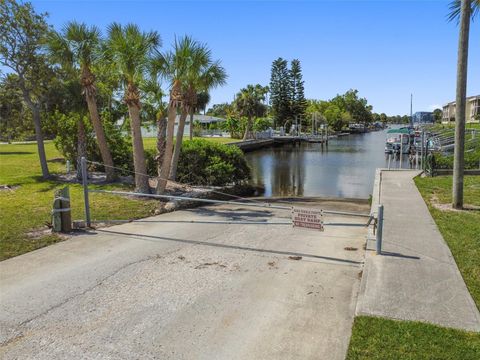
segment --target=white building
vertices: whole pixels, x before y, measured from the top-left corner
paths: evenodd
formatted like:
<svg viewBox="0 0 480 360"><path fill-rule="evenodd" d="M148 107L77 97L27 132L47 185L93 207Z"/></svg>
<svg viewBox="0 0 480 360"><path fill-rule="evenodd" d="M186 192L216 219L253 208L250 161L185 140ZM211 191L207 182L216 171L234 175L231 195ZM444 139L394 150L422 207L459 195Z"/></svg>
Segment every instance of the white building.
<svg viewBox="0 0 480 360"><path fill-rule="evenodd" d="M225 119L211 116L198 114L194 114L193 119L194 123L199 122L204 130L202 132L208 135L228 135L219 130L208 130L210 124L218 124L222 122L227 121ZM148 127L142 127L142 137L157 137L157 131L156 126L150 126ZM190 133L190 116L187 116L184 131L184 136L188 137ZM177 133L178 125L180 119L180 115L177 115L175 121L174 135Z"/></svg>
<svg viewBox="0 0 480 360"><path fill-rule="evenodd" d="M467 97L466 106L466 123L480 123L480 94L475 96ZM442 123L447 124L455 121L456 102L454 101L443 106Z"/></svg>

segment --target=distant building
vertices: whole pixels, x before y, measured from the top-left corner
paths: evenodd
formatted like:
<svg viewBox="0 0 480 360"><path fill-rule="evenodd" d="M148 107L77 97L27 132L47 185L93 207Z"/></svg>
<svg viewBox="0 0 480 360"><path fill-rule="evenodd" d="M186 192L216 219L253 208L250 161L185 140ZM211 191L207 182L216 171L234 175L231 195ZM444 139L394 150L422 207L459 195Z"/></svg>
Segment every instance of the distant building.
<svg viewBox="0 0 480 360"><path fill-rule="evenodd" d="M226 119L207 115L198 114L194 114L193 117L193 122L199 122L202 126L207 126L211 124L215 124L220 123L226 121ZM180 118L180 115L177 115L175 121L175 125L177 126L179 122ZM187 126L190 122L190 116L187 116L186 123Z"/></svg>
<svg viewBox="0 0 480 360"><path fill-rule="evenodd" d="M202 130L201 133L205 135L207 134L214 135L219 135L223 133L219 128L219 126L221 123L226 121L226 119L207 115L198 114L194 114L193 119L193 123L199 123ZM187 116L184 131L184 136L189 136L190 132L190 116ZM174 132L176 135L180 116L178 114L175 120L175 125ZM210 130L214 128L216 130Z"/></svg>
<svg viewBox="0 0 480 360"><path fill-rule="evenodd" d="M413 114L413 123L432 123L435 121L434 117L433 112L427 112L423 111L421 112L417 112Z"/></svg>
<svg viewBox="0 0 480 360"><path fill-rule="evenodd" d="M466 123L480 123L480 94L475 96L467 97L466 108ZM447 123L454 122L455 120L456 102L454 101L443 106L442 113L442 123Z"/></svg>
<svg viewBox="0 0 480 360"><path fill-rule="evenodd" d="M201 128L206 131L214 124L219 124L227 120L226 119L205 115L198 114L194 114L193 119L194 123L199 121ZM142 129L142 137L157 137L157 130L156 126L143 126ZM189 136L190 132L190 115L188 115L186 119L184 130L184 136ZM178 125L180 119L180 115L177 115L175 120L174 133L175 134L177 133ZM211 134L222 134L222 130L210 130ZM219 128L216 125L215 128Z"/></svg>

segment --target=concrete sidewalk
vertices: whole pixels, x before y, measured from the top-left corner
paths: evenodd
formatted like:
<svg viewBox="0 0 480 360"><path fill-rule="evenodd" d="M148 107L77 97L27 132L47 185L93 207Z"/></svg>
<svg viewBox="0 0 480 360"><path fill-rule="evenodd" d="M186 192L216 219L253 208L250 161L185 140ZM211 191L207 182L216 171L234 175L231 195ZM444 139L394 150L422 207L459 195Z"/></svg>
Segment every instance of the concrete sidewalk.
<svg viewBox="0 0 480 360"><path fill-rule="evenodd" d="M369 315L408 320L425 321L443 326L480 332L480 315L471 297L449 249L437 227L426 205L413 180L419 171L377 171L372 208L377 209L376 203L384 204L383 255L377 257L374 251L367 251L364 271L356 311L356 315ZM367 249L375 249L375 242L370 242Z"/></svg>

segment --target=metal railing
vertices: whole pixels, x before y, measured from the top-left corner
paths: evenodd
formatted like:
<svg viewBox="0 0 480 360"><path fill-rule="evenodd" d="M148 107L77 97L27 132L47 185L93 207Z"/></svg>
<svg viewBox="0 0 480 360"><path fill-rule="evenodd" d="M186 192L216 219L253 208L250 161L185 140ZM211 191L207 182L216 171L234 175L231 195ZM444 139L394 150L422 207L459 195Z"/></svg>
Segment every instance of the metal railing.
<svg viewBox="0 0 480 360"><path fill-rule="evenodd" d="M182 201L190 201L211 204L222 204L239 205L248 207L265 208L290 211L293 211L294 207L271 204L267 202L246 202L230 200L218 200L183 196L156 194L150 194L110 190L88 189L88 177L87 160L83 156L81 159L81 167L83 191L84 197L86 226L91 228L91 221L89 193L98 193L127 196L134 196L158 199L164 199ZM342 211L326 210L322 210L322 213L334 215L354 217L362 217L368 219L366 224L357 224L366 227L371 226L372 220L377 228L376 234L377 238L377 254L381 253L382 230L383 224L383 205L380 204L377 219L373 214L367 214ZM223 194L239 198L234 195L222 193ZM249 201L250 199L240 198ZM282 223L287 225L291 223ZM279 225L279 223L271 223Z"/></svg>

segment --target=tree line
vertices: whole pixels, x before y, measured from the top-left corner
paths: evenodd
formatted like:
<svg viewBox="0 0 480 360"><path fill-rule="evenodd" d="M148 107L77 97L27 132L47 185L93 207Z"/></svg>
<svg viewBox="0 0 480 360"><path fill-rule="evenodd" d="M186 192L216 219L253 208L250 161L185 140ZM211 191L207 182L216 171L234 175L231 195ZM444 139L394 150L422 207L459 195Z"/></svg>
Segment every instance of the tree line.
<svg viewBox="0 0 480 360"><path fill-rule="evenodd" d="M28 129L25 118L31 118L36 137L43 178L50 178L44 145L44 133L55 134L58 138L58 144L64 152L75 154L75 158L87 156L89 146L98 151L109 181L115 178L114 167L125 166L125 150L130 144L123 134L129 127L135 174L135 187L138 192L149 192L149 188L141 129L142 121L157 125L157 148L158 180L156 192L161 194L165 189L168 179L175 179L186 119L194 113L210 89L225 84L227 75L219 60L214 59L208 46L186 35L175 39L172 49L161 52L162 41L157 31L143 31L135 24L122 25L117 23L110 24L104 37L100 28L73 21L68 23L59 31L55 31L47 22L47 14L38 14L30 3L20 3L14 0L3 0L0 4L0 63L10 71L1 78L0 89L2 126L11 129ZM177 133L173 134L176 115L180 115ZM165 82L168 89L168 101L163 100L165 94L162 88ZM117 122L122 122L122 126L116 127ZM6 120L15 123L6 125Z"/></svg>

